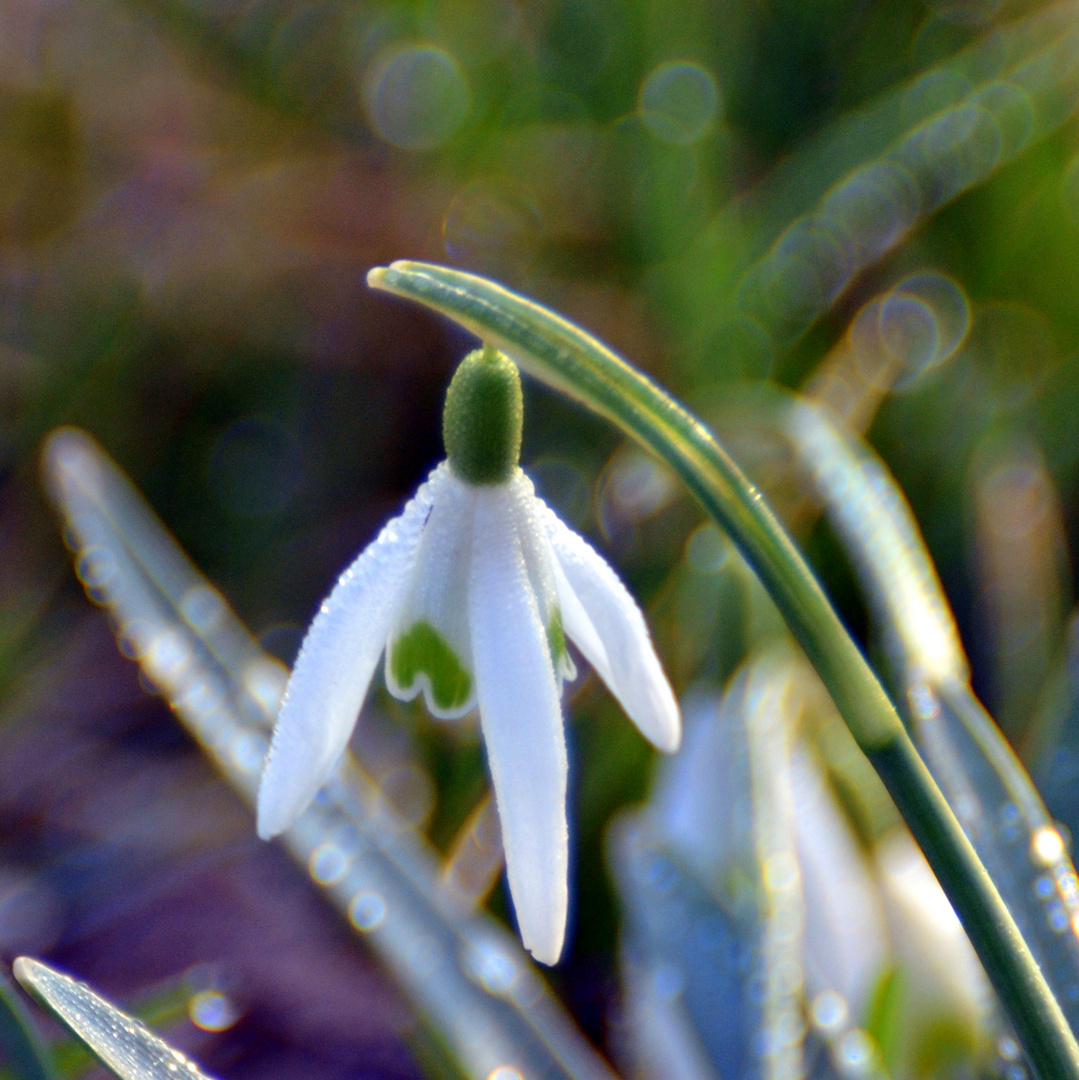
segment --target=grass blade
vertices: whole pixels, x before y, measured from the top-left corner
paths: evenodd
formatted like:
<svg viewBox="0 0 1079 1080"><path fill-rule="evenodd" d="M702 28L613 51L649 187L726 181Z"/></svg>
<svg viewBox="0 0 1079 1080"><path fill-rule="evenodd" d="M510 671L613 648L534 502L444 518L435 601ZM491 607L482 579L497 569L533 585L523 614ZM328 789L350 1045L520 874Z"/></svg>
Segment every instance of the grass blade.
<svg viewBox="0 0 1079 1080"><path fill-rule="evenodd" d="M76 1036L80 1039L107 1068L122 1080L211 1080L195 1064L150 1031L138 1020L122 1012L87 986L36 960L21 956L14 961L13 970L18 981Z"/></svg>
<svg viewBox="0 0 1079 1080"><path fill-rule="evenodd" d="M795 400L785 412L785 427L800 459L807 465L818 494L854 566L879 625L883 627L908 704L916 743L1013 915L1070 1020L1079 1025L1079 936L1075 928L1079 907L1075 867L1034 784L998 728L970 689L967 663L949 606L911 511L894 479L868 446L843 433L807 401Z"/></svg>

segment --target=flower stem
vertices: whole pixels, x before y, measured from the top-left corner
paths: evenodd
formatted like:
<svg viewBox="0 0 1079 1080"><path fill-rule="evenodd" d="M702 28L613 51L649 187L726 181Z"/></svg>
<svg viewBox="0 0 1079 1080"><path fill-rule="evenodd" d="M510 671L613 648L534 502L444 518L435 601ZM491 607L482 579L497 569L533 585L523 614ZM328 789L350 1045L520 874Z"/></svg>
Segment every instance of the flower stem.
<svg viewBox="0 0 1079 1080"><path fill-rule="evenodd" d="M855 738L881 776L961 920L1040 1080L1079 1080L1079 1046L1010 913L913 744L880 682L843 626L808 565L757 490L703 424L640 373L579 328L541 306L478 276L429 264L400 262L370 271L368 284L424 304L450 317L502 351L535 376L602 414L673 467L714 520L725 528L760 577L825 684Z"/></svg>

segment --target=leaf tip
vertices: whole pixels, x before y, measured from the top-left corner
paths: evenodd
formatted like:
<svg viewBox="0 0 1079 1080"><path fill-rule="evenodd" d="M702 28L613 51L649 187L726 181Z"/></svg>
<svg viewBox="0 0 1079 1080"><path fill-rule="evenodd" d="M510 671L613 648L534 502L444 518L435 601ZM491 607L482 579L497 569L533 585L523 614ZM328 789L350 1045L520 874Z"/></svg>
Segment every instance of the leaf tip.
<svg viewBox="0 0 1079 1080"><path fill-rule="evenodd" d="M13 974L21 986L28 990L32 989L35 984L35 969L40 965L30 957L20 956L15 959L12 965Z"/></svg>

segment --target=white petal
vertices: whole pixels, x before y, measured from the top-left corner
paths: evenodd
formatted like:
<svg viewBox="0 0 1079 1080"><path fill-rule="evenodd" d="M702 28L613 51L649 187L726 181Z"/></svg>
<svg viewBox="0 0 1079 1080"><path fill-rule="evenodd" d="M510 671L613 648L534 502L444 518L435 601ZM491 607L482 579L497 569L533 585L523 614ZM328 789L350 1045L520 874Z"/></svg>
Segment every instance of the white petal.
<svg viewBox="0 0 1079 1080"><path fill-rule="evenodd" d="M480 713L501 825L511 894L524 945L543 963L555 964L562 950L568 899L568 843L566 817L567 758L561 712L545 629L529 579L517 526L514 492L508 485L478 491L477 498L469 606Z"/></svg>
<svg viewBox="0 0 1079 1080"><path fill-rule="evenodd" d="M565 629L559 591L556 580L557 567L531 480L519 468L508 483L529 580L536 599L541 621L546 629L548 643L554 665L558 693L560 698L563 679L571 681L576 678L577 672L565 644Z"/></svg>
<svg viewBox="0 0 1079 1080"><path fill-rule="evenodd" d="M552 549L550 557L555 585L563 615L563 624L566 635L571 638L603 679L609 684L610 665L605 647L591 620L576 594L570 586L562 567Z"/></svg>
<svg viewBox="0 0 1079 1080"><path fill-rule="evenodd" d="M419 540L441 482L441 465L398 517L390 521L347 570L322 605L305 638L287 686L261 782L258 807L258 834L266 840L287 828L309 804L337 764L353 730L390 627L403 601Z"/></svg>
<svg viewBox="0 0 1079 1080"><path fill-rule="evenodd" d="M422 690L428 710L440 719L457 719L475 708L476 696L467 606L474 514L478 488L460 480L446 467L437 498L418 548L415 566L405 600L389 634L386 661L386 683L392 694L402 700L413 700Z"/></svg>
<svg viewBox="0 0 1079 1080"><path fill-rule="evenodd" d="M592 547L537 499L561 575L557 575L566 632L582 651L641 732L662 751L675 752L681 742L680 710L656 655L641 610L612 569ZM603 653L596 651L594 643L597 635L603 646ZM562 587L568 586L569 592L563 596Z"/></svg>

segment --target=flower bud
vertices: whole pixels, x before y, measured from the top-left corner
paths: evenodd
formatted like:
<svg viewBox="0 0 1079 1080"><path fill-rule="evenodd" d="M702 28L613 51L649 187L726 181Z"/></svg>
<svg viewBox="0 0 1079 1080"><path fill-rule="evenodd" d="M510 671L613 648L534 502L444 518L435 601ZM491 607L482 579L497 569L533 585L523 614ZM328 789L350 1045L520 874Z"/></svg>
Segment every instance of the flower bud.
<svg viewBox="0 0 1079 1080"><path fill-rule="evenodd" d="M447 393L443 417L443 438L450 465L457 478L474 485L498 485L509 480L518 466L522 434L523 406L520 378L516 365L502 353L489 345L465 357L456 370Z"/></svg>

